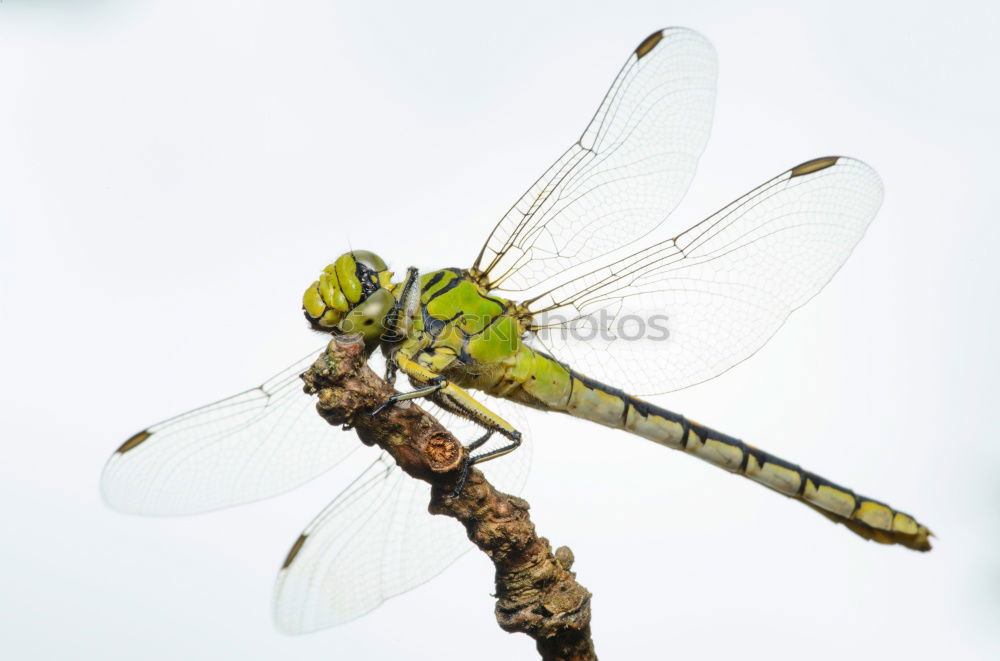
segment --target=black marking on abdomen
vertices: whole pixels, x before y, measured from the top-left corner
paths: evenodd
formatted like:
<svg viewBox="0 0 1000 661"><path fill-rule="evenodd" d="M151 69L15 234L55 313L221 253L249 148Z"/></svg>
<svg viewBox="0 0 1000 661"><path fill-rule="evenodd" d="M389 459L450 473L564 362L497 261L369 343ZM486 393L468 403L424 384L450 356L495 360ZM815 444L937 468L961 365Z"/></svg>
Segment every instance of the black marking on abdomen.
<svg viewBox="0 0 1000 661"><path fill-rule="evenodd" d="M644 400L629 395L625 395L637 412L646 417L652 414L688 428L689 422L683 415L662 408Z"/></svg>
<svg viewBox="0 0 1000 661"><path fill-rule="evenodd" d="M597 390L619 397L631 397L622 390L590 378L574 370L570 369L570 373L572 377L579 380L585 386L592 389Z"/></svg>
<svg viewBox="0 0 1000 661"><path fill-rule="evenodd" d="M684 441L686 442L690 423L684 416L662 408L651 403L628 394L622 390L591 378L579 373L567 366L571 377L578 380L585 386L591 389L600 391L618 398L624 403L625 409L623 416L624 420L629 408L633 409L647 419L651 414L681 425L684 429Z"/></svg>
<svg viewBox="0 0 1000 661"><path fill-rule="evenodd" d="M745 451L749 456L751 453L761 467L766 463L770 463L794 472L801 475L812 475L802 470L800 466L779 458L767 452L754 447L743 444Z"/></svg>
<svg viewBox="0 0 1000 661"><path fill-rule="evenodd" d="M747 465L750 449L744 442L736 438L696 423L690 423L692 429L705 441L711 439L739 449L743 453L739 470L744 472ZM686 442L684 446L686 449Z"/></svg>
<svg viewBox="0 0 1000 661"><path fill-rule="evenodd" d="M688 420L682 416L682 420L681 424L682 424L684 431L680 444L683 449L686 449L688 444L691 430L692 423Z"/></svg>
<svg viewBox="0 0 1000 661"><path fill-rule="evenodd" d="M817 489L823 486L842 492L851 496L855 502L855 513L860 506L862 501L869 501L875 503L895 512L896 510L886 504L857 494L852 490L835 483L811 472L803 470L795 466L800 472L803 478L802 481L803 485L800 489L800 495L804 492L806 480L810 481ZM774 463L783 463L787 465L787 462L782 462L779 460Z"/></svg>

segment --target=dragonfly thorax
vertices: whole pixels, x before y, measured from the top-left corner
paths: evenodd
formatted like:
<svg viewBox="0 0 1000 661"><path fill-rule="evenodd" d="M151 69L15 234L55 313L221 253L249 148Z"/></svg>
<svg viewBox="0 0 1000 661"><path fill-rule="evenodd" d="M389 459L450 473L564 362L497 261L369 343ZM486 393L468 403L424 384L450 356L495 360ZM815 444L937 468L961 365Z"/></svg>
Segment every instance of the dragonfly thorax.
<svg viewBox="0 0 1000 661"><path fill-rule="evenodd" d="M386 287L390 284L392 274L383 260L371 251L355 250L340 256L331 264L324 268L319 278L308 287L303 296L303 309L307 319L315 330L336 333L358 333L364 336L366 344L376 344L384 329L384 319L395 303L395 298Z"/></svg>

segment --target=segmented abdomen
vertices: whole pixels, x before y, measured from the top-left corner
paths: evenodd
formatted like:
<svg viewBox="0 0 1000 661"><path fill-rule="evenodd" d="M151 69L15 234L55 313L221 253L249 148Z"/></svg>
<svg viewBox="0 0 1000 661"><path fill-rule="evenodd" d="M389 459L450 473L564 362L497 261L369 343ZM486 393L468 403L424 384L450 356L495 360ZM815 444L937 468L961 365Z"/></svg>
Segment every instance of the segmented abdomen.
<svg viewBox="0 0 1000 661"><path fill-rule="evenodd" d="M622 429L668 447L688 453L728 471L742 475L784 495L802 502L837 523L841 523L860 536L884 544L899 544L915 550L926 551L930 549L930 531L912 517L883 503L860 495L800 467L732 437L688 420L684 417L579 374L544 354L533 352L532 371L547 375L543 383L530 378L521 386L549 409L563 412L610 427Z"/></svg>

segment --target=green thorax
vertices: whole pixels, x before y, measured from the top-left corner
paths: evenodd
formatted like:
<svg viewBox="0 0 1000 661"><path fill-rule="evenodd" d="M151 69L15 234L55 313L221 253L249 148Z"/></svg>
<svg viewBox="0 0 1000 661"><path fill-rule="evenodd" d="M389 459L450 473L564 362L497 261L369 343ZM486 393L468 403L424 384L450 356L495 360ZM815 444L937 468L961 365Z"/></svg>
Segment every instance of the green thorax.
<svg viewBox="0 0 1000 661"><path fill-rule="evenodd" d="M424 365L439 372L461 368L494 366L498 368L520 351L524 328L516 315L516 305L511 301L490 295L461 269L449 268L420 275L419 309L415 311L410 331L403 344L403 349Z"/></svg>
<svg viewBox="0 0 1000 661"><path fill-rule="evenodd" d="M522 308L512 301L491 295L464 271L457 269L446 269L421 275L419 304L415 310L405 338L395 349L428 370L443 376L460 387L474 389L526 405L547 410L564 410L570 398L572 385L570 368L523 343L528 315ZM401 294L402 285L398 285L393 294Z"/></svg>
<svg viewBox="0 0 1000 661"><path fill-rule="evenodd" d="M424 311L424 320L432 319L430 327L435 326L435 321L452 323L464 333L470 336L481 333L506 314L511 305L509 301L489 296L457 269L446 269L424 274L421 278L421 305Z"/></svg>

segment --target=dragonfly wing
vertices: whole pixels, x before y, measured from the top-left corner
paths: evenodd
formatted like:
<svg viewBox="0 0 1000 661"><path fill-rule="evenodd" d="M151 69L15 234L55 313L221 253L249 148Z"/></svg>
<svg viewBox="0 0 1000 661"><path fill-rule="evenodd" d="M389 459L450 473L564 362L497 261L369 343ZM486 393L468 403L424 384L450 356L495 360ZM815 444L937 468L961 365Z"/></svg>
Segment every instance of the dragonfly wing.
<svg viewBox="0 0 1000 661"><path fill-rule="evenodd" d="M532 185L499 222L483 247L473 269L484 275L488 288L508 292L523 291L563 272L568 267L601 256L648 232L665 219L687 191L710 131L715 96L716 58L711 44L702 36L684 28L670 28L649 36L629 57L582 136Z"/></svg>
<svg viewBox="0 0 1000 661"><path fill-rule="evenodd" d="M430 497L430 486L403 473L387 455L383 454L312 521L292 547L278 576L274 598L274 614L277 627L287 633L299 634L341 624L369 612L388 599L414 588L436 576L472 547L462 526L448 517L430 515L427 510ZM483 467L492 483L510 493L520 493L527 476L530 455L520 451Z"/></svg>
<svg viewBox="0 0 1000 661"><path fill-rule="evenodd" d="M292 547L279 573L275 590L274 615L278 628L287 633L304 633L346 622L372 610L389 597L412 587L440 572L463 552L461 528L455 522L433 517L426 512L429 495L429 486L407 476L384 455L377 460L313 520ZM434 544L439 552L433 565L420 565L420 551L404 547L404 540L413 535L414 518L420 515L425 519L417 528L428 536L422 541Z"/></svg>
<svg viewBox="0 0 1000 661"><path fill-rule="evenodd" d="M644 395L674 391L712 378L751 356L778 330L790 313L819 292L849 256L881 204L882 188L878 175L862 162L844 157L828 157L806 162L770 180L673 239L656 244L548 291L527 304L534 313L534 341L585 374Z"/></svg>
<svg viewBox="0 0 1000 661"><path fill-rule="evenodd" d="M253 389L153 425L126 441L110 458L102 474L101 487L105 501L115 509L130 513L158 515L191 514L257 500L283 492L322 474L359 446L355 438L331 427L316 412L313 398L305 395L299 374L306 370L320 353L318 349Z"/></svg>

